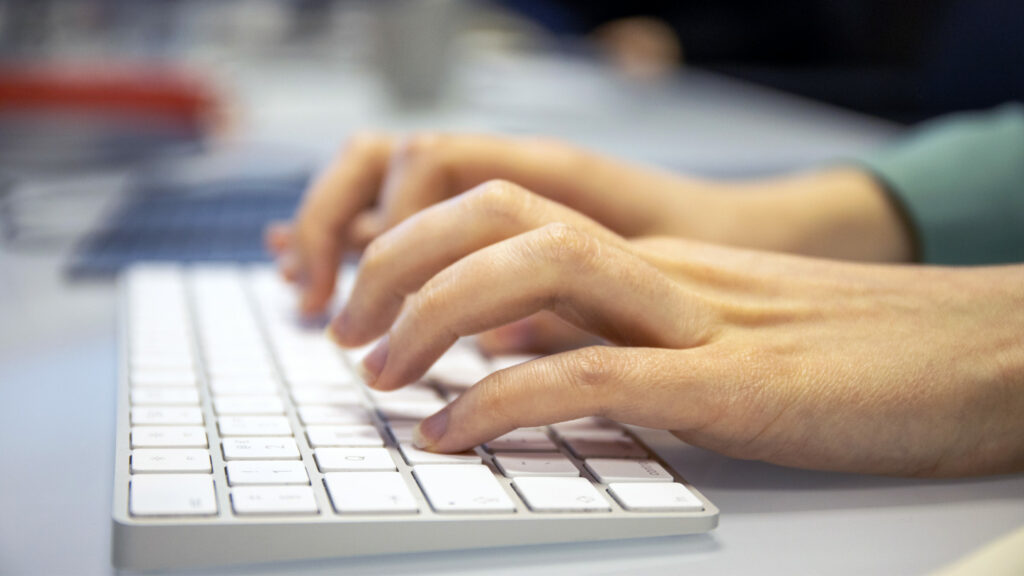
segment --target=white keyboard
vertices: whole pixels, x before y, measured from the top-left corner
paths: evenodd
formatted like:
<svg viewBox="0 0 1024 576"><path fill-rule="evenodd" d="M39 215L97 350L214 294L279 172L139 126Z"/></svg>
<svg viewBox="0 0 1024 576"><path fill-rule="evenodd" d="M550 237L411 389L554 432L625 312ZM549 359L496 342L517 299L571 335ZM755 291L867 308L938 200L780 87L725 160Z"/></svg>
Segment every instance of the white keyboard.
<svg viewBox="0 0 1024 576"><path fill-rule="evenodd" d="M411 444L412 427L457 393L509 360L489 361L461 342L440 360L422 382L398 391L383 393L366 388L351 368L360 352L343 353L323 336L322 327L303 326L294 318L294 294L269 268L136 266L121 277L120 367L113 520L113 561L118 568L149 569L559 542L643 537L704 532L717 526L718 510L643 443L635 431L606 420L585 419L539 428L517 430L466 453L445 455L418 450Z"/></svg>

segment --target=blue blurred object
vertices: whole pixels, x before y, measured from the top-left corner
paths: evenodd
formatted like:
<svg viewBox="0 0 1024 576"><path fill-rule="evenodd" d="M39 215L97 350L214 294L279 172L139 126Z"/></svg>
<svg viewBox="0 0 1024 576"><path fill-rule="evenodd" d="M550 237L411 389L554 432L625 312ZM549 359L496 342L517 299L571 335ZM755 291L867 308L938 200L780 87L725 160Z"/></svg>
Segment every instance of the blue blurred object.
<svg viewBox="0 0 1024 576"><path fill-rule="evenodd" d="M131 186L126 200L108 215L101 226L82 240L73 252L66 271L73 278L112 276L126 265L139 261L172 262L257 262L269 259L263 247L263 230L268 222L290 218L309 180L311 169L309 165L288 160L269 163L258 155L247 159L242 163L217 161L218 167L210 170L211 162L206 158L166 163L158 167L142 171Z"/></svg>

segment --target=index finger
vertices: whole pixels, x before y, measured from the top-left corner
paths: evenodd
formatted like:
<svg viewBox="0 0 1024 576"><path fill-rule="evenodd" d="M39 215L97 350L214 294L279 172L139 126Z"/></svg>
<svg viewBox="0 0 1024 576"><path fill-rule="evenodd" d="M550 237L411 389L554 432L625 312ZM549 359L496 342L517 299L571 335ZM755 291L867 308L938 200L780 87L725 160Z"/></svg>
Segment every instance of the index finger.
<svg viewBox="0 0 1024 576"><path fill-rule="evenodd" d="M316 180L307 193L296 215L291 255L300 269L301 300L300 307L302 314L316 314L322 312L333 291L338 267L345 248L346 229L358 213L374 201L386 171L394 139L389 135L370 133L352 137L337 159Z"/></svg>

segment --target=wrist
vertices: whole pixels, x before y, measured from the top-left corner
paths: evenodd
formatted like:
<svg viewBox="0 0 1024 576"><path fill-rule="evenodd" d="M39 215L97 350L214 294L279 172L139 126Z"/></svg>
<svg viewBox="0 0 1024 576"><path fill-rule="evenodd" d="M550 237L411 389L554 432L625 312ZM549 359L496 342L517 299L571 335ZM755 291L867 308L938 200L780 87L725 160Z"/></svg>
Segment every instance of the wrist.
<svg viewBox="0 0 1024 576"><path fill-rule="evenodd" d="M838 259L880 262L909 262L915 259L916 252L914 232L899 207L880 184L868 172L855 168L838 167L821 171L791 175L766 180L736 184L730 193L736 206L733 229L734 243L751 247Z"/></svg>

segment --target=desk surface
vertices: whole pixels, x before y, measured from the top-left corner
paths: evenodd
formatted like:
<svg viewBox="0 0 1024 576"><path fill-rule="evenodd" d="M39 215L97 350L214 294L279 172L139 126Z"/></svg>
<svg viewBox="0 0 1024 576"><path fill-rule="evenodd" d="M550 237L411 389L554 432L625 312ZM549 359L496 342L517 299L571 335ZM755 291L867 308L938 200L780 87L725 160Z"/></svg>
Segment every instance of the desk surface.
<svg viewBox="0 0 1024 576"><path fill-rule="evenodd" d="M736 460L668 440L662 451L681 472L723 510L717 531L698 536L310 562L215 571L219 573L294 574L467 574L471 573L520 574L754 573L912 574L930 571L1024 523L1024 475L949 481L898 479L795 470ZM687 74L669 87L655 90L606 89L610 81L588 65L556 60L533 59L513 65L510 61L476 62L478 77L470 76L453 106L430 113L397 113L378 103L379 87L336 79L314 90L305 90L325 77L319 65L275 68L273 62L230 70L247 115L241 139L280 142L327 156L354 126L547 132L610 152L680 168L717 173L774 170L844 157L890 136L895 130L884 124L697 73ZM0 574L107 574L113 571L109 561L115 377L114 292L108 284L65 284L60 272L61 253L24 253L0 245L0 562ZM602 89L578 106L570 106L575 96ZM495 83L526 92L515 99ZM535 113L521 103L532 98Z"/></svg>

